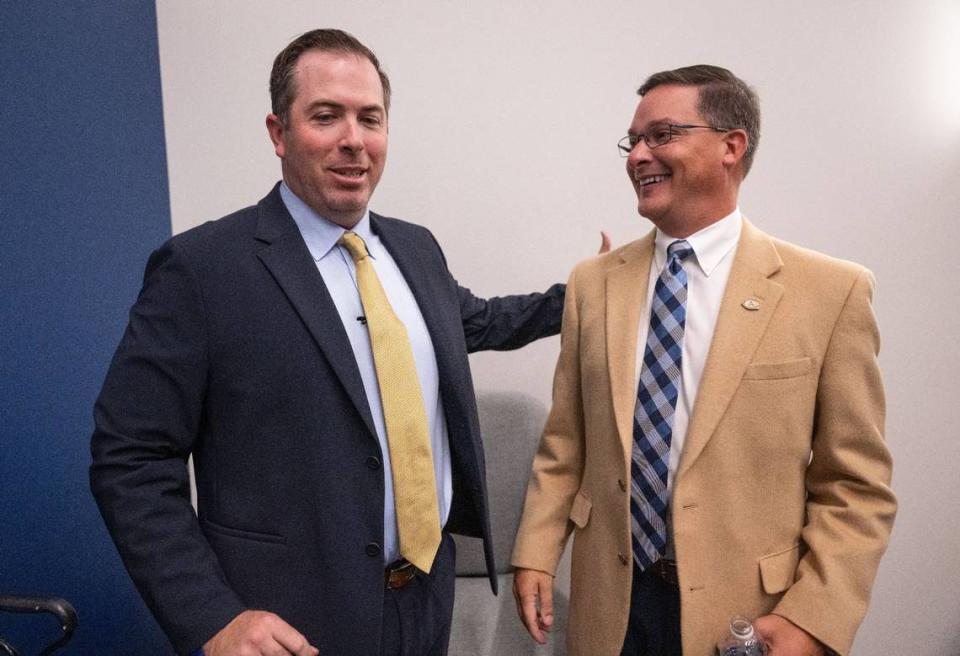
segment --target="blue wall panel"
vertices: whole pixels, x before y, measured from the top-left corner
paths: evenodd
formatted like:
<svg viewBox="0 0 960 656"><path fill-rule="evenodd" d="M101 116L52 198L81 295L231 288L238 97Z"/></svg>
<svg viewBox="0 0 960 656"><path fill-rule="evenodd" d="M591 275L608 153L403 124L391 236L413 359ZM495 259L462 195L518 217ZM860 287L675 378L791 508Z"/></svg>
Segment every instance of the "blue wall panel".
<svg viewBox="0 0 960 656"><path fill-rule="evenodd" d="M0 410L0 592L63 596L75 604L80 616L80 628L67 654L170 654L171 648L130 583L89 492L87 475L92 405L137 292L147 254L170 234L155 8L153 2L99 1L94 3L0 2ZM37 653L43 635L56 634L53 620L0 614L0 634L20 643L26 653Z"/></svg>

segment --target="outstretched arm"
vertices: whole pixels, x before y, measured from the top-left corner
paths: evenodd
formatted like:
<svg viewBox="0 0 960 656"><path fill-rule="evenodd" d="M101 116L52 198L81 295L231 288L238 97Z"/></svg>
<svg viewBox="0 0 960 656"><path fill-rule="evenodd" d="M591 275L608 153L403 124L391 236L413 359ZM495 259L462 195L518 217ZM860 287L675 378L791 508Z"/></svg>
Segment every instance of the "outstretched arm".
<svg viewBox="0 0 960 656"><path fill-rule="evenodd" d="M469 289L459 286L461 313L468 352L484 350L510 350L519 348L537 339L557 334L560 330L565 291L564 285L555 284L543 293L497 297L485 299L474 296ZM610 239L606 232L601 231L601 243L598 253L602 254L610 250Z"/></svg>

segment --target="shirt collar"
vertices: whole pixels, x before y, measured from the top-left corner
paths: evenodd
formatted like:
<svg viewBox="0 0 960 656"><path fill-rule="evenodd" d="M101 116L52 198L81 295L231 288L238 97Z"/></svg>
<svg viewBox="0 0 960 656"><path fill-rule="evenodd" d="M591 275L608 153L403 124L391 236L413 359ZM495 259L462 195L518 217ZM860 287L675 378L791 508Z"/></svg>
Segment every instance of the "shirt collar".
<svg viewBox="0 0 960 656"><path fill-rule="evenodd" d="M289 189L285 182L281 182L280 195L286 207L297 225L311 255L315 261L321 260L336 246L339 239L346 230L318 213ZM370 224L369 210L365 210L361 220L351 229L363 239L371 256L375 259L379 241L374 239Z"/></svg>
<svg viewBox="0 0 960 656"><path fill-rule="evenodd" d="M740 209L738 205L730 214L695 233L685 238L690 245L694 252L694 260L708 278L719 264L734 248L738 242L741 230L742 220ZM666 262L666 254L668 246L678 239L657 229L655 251L655 258L657 269L662 270Z"/></svg>

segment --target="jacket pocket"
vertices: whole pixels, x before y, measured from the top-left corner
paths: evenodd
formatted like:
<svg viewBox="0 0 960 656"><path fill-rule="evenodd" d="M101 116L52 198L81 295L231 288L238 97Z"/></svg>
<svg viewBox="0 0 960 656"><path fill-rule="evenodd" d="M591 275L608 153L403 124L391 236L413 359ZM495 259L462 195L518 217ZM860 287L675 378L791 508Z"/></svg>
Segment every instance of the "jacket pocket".
<svg viewBox="0 0 960 656"><path fill-rule="evenodd" d="M759 559L759 566L761 579L764 591L770 594L776 594L785 591L794 583L796 571L800 556L800 548L799 544L785 550L764 556Z"/></svg>
<svg viewBox="0 0 960 656"><path fill-rule="evenodd" d="M201 519L200 522L204 529L223 536L242 539L275 544L286 544L286 540L283 536L276 534L235 528L216 523L207 519Z"/></svg>
<svg viewBox="0 0 960 656"><path fill-rule="evenodd" d="M745 371L743 378L748 380L786 379L803 376L811 371L813 362L810 356L778 362L762 362L750 364Z"/></svg>
<svg viewBox="0 0 960 656"><path fill-rule="evenodd" d="M578 492L573 502L569 515L570 520L579 528L584 528L588 522L592 506L592 502L586 497L582 493Z"/></svg>

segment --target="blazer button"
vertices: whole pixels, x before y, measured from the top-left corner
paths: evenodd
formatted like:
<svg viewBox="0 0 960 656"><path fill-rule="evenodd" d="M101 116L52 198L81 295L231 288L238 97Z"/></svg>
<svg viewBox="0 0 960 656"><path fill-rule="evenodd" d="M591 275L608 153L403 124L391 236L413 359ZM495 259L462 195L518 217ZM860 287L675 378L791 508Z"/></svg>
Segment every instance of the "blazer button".
<svg viewBox="0 0 960 656"><path fill-rule="evenodd" d="M370 542L372 543L367 544L365 548L366 555L370 557L378 557L381 553L381 548L379 544L374 542Z"/></svg>
<svg viewBox="0 0 960 656"><path fill-rule="evenodd" d="M619 553L618 555L619 561L620 559L621 564L625 566L628 565L629 561L628 557L623 554L624 553Z"/></svg>
<svg viewBox="0 0 960 656"><path fill-rule="evenodd" d="M618 479L618 484L621 490L625 492L627 489L625 481L622 479Z"/></svg>
<svg viewBox="0 0 960 656"><path fill-rule="evenodd" d="M375 471L379 469L381 465L380 459L375 456L369 456L366 460L366 464L368 468Z"/></svg>

